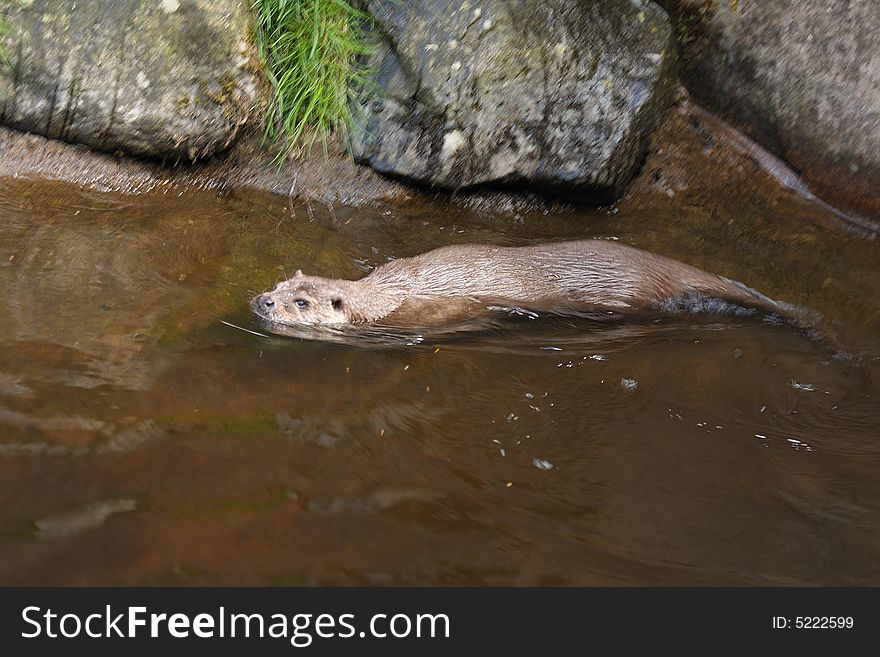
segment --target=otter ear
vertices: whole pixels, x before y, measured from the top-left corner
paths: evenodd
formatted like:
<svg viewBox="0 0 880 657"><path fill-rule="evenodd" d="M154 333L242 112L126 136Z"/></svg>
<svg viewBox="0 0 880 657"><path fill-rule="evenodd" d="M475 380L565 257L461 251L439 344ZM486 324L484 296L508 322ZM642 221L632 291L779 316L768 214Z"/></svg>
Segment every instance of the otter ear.
<svg viewBox="0 0 880 657"><path fill-rule="evenodd" d="M299 269L295 271L294 278L299 278L303 276L302 271Z"/></svg>
<svg viewBox="0 0 880 657"><path fill-rule="evenodd" d="M332 307L337 310L341 310L343 306L343 301L340 297L336 297L332 299L331 304L332 302Z"/></svg>

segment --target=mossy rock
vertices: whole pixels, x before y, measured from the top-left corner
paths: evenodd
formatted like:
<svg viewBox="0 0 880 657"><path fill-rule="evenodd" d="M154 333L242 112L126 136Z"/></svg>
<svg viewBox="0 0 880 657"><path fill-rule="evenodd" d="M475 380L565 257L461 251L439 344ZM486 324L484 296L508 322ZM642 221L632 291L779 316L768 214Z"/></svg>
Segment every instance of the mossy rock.
<svg viewBox="0 0 880 657"><path fill-rule="evenodd" d="M350 144L355 158L379 171L432 187L462 189L484 185L563 190L597 201L618 197L641 162L647 137L657 125L671 99L675 78L676 53L671 25L662 7L640 0L554 1L508 0L459 1L435 0L370 0L362 3L374 20L381 45L373 61L382 93L364 106Z"/></svg>
<svg viewBox="0 0 880 657"><path fill-rule="evenodd" d="M249 54L250 19L246 4L235 0L113 0L73 1L36 0L10 4L7 14L13 32L3 40L11 63L0 73L0 122L11 127L103 150L156 158L195 160L221 151L230 145L254 111L257 85Z"/></svg>

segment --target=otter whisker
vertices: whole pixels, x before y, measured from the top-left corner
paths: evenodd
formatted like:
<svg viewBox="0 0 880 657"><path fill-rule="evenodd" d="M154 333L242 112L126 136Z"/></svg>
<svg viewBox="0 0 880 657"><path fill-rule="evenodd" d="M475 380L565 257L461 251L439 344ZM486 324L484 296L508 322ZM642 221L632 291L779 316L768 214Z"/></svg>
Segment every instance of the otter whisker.
<svg viewBox="0 0 880 657"><path fill-rule="evenodd" d="M253 335L265 338L270 338L270 336L233 324L224 320L219 320L221 324L240 330Z"/></svg>

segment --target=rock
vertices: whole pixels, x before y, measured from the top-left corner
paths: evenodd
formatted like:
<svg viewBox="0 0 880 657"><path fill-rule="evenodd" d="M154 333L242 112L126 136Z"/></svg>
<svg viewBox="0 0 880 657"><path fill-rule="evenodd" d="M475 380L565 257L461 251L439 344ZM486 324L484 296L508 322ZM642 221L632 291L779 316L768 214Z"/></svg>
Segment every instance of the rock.
<svg viewBox="0 0 880 657"><path fill-rule="evenodd" d="M327 157L317 153L302 160L292 161L279 170L274 151L266 149L258 123L242 130L235 142L221 157L207 158L186 166L174 162L117 156L0 126L0 177L21 177L63 181L97 191L131 194L147 192L159 188L176 192L198 189L226 194L236 190L257 190L279 194L296 199L310 199L323 203L363 206L377 206L409 198L410 189L369 169L355 164L339 143L330 142Z"/></svg>
<svg viewBox="0 0 880 657"><path fill-rule="evenodd" d="M601 201L618 195L638 167L644 152L645 138L658 123L672 95L675 76L675 44L666 14L658 5L640 0L545 0L492 0L455 2L447 0L367 0L362 4L374 20L382 42L373 60L382 92L365 106L350 140L354 159L384 173L437 188L458 189L487 185L570 190Z"/></svg>
<svg viewBox="0 0 880 657"><path fill-rule="evenodd" d="M257 86L248 56L247 37L250 21L245 5L237 0L93 0L88 2L37 0L7 4L8 21L15 31L3 41L11 63L0 73L0 122L14 128L111 152L120 151L148 157L194 160L226 149L253 109Z"/></svg>
<svg viewBox="0 0 880 657"><path fill-rule="evenodd" d="M880 219L880 4L874 0L776 0L772 2L693 0L666 0L665 4L675 18L682 52L682 78L692 95L787 162L805 179L813 192L843 206Z"/></svg>

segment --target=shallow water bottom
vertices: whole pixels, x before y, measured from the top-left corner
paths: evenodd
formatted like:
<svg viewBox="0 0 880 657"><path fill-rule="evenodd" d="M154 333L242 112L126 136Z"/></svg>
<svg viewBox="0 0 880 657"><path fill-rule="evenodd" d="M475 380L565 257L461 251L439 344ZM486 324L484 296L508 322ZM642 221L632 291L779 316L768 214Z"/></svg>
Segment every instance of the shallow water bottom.
<svg viewBox="0 0 880 657"><path fill-rule="evenodd" d="M163 191L135 196L102 194L42 181L2 180L0 184L0 583L6 584L558 585L627 584L879 584L880 571L880 403L877 399L880 269L874 244L797 220L798 207L780 205L774 217L737 210L735 220L697 206L622 205L610 211L561 209L495 213L423 200L380 209L314 207L314 221L298 206L293 219L285 199L261 195ZM703 316L603 325L576 319L519 319L506 326L454 336L409 336L360 344L256 336L228 324L260 332L247 310L248 298L295 271L356 278L383 261L462 241L516 244L584 237L617 239L745 282L771 296L812 308L827 318L841 349L756 317Z"/></svg>

